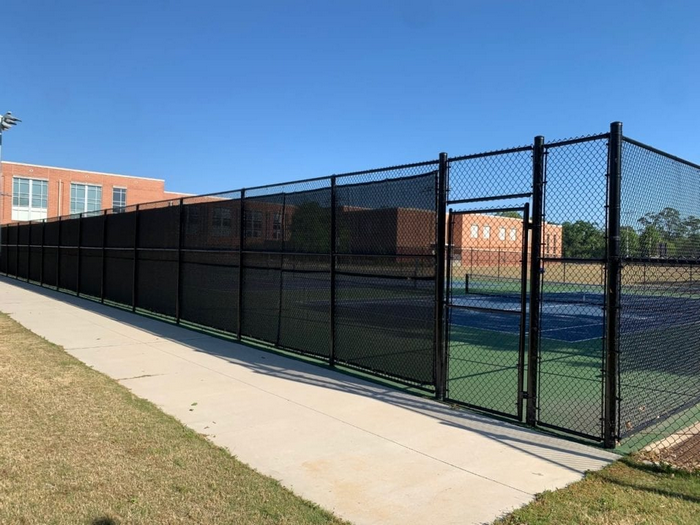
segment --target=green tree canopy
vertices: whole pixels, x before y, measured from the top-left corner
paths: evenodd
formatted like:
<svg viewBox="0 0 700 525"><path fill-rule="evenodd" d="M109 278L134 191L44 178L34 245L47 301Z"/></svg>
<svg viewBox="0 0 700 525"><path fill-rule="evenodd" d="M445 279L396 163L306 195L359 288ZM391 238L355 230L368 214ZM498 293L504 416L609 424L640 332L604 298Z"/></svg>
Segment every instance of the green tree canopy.
<svg viewBox="0 0 700 525"><path fill-rule="evenodd" d="M604 231L595 224L587 221L580 220L573 223L569 222L564 222L562 226L563 230L563 239L562 248L564 257L575 258L589 258L594 259L604 257L605 251L605 236Z"/></svg>

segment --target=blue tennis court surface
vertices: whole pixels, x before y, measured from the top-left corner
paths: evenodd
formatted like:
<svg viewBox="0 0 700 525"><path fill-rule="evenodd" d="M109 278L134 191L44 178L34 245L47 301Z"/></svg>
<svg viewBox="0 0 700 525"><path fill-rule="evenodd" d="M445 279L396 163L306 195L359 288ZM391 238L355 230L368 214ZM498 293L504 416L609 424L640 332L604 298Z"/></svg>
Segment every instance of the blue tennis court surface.
<svg viewBox="0 0 700 525"><path fill-rule="evenodd" d="M569 342L579 342L603 338L604 328L603 294L585 293L544 293L541 314L541 334L543 338ZM621 329L626 333L653 330L673 326L700 323L700 300L691 298L632 295L627 295L623 300ZM468 294L451 297L451 304L457 307L450 310L450 323L454 326L470 327L479 329L518 334L520 330L520 298L516 296L493 296L478 294ZM467 308L477 308L482 310L471 310Z"/></svg>

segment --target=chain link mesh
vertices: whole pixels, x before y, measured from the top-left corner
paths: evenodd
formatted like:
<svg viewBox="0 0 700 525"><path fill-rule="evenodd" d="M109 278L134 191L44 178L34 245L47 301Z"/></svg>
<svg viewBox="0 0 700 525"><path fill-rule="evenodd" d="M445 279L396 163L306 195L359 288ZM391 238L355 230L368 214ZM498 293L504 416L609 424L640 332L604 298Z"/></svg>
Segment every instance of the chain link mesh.
<svg viewBox="0 0 700 525"><path fill-rule="evenodd" d="M438 162L431 161L243 190L157 202L36 222L1 226L0 273L205 328L242 336L432 391L438 382L436 320L442 305L436 303L439 203ZM448 343L447 397L453 401L522 420L527 374L537 374L537 424L599 441L603 440L606 375L613 378L611 364L606 362L606 313L618 305L607 305L608 231L608 134L604 134L547 143L541 245L541 301L537 371L527 361L531 258L527 211L532 203L533 147L529 146L449 159L450 236L447 261ZM618 370L618 429L621 449L691 469L700 464L700 167L626 138L622 147L622 194L620 244L622 262Z"/></svg>
<svg viewBox="0 0 700 525"><path fill-rule="evenodd" d="M538 382L538 422L543 425L566 430L597 440L602 439L604 363L606 221L608 154L608 138L597 136L547 144L541 253L542 257L540 332Z"/></svg>
<svg viewBox="0 0 700 525"><path fill-rule="evenodd" d="M700 302L700 168L627 139L623 144L621 226L621 250L623 258L619 374L619 431L623 449L637 451L647 458L687 468L700 468Z"/></svg>

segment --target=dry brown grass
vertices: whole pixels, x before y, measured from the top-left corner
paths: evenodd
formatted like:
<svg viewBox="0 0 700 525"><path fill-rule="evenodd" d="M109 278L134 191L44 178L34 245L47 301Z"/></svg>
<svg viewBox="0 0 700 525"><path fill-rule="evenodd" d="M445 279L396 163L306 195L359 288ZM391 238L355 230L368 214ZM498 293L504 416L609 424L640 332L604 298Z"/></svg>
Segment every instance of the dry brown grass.
<svg viewBox="0 0 700 525"><path fill-rule="evenodd" d="M700 523L697 512L700 508L700 475L635 462L631 458L614 463L605 469L587 474L585 479L560 490L539 495L534 502L497 521L498 525L635 525L639 524L656 525L672 524L679 525Z"/></svg>
<svg viewBox="0 0 700 525"><path fill-rule="evenodd" d="M667 287L682 286L687 287L689 283L697 283L700 287L700 271L689 266L663 266L635 264L626 264L622 273L622 285L646 285L650 287ZM568 263L547 261L545 265L545 271L544 278L546 283L586 284L599 286L603 286L604 282L603 264L599 263ZM465 274L494 277L519 278L520 274L520 265L471 265L467 262L463 264L452 264L452 276L456 279L463 279ZM530 268L528 264L528 276Z"/></svg>
<svg viewBox="0 0 700 525"><path fill-rule="evenodd" d="M20 326L5 315L0 313L0 524L25 524L127 523L131 524L212 523L258 524L267 523L341 523L332 515L297 497L277 482L254 471L147 402L134 396L118 383L84 365L63 351Z"/></svg>

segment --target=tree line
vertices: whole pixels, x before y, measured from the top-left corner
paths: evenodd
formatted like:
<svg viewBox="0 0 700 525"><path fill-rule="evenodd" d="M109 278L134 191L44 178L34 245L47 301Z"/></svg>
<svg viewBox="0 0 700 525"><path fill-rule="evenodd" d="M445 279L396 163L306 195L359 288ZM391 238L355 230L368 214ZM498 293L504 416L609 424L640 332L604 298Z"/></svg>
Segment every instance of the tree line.
<svg viewBox="0 0 700 525"><path fill-rule="evenodd" d="M621 227L621 252L623 257L660 258L700 258L700 218L694 216L682 217L680 212L673 208L667 207L656 213L648 213L637 220L638 228L629 225ZM562 248L564 257L602 259L605 255L605 230L595 223L580 220L575 222L566 222L562 224L563 233Z"/></svg>

